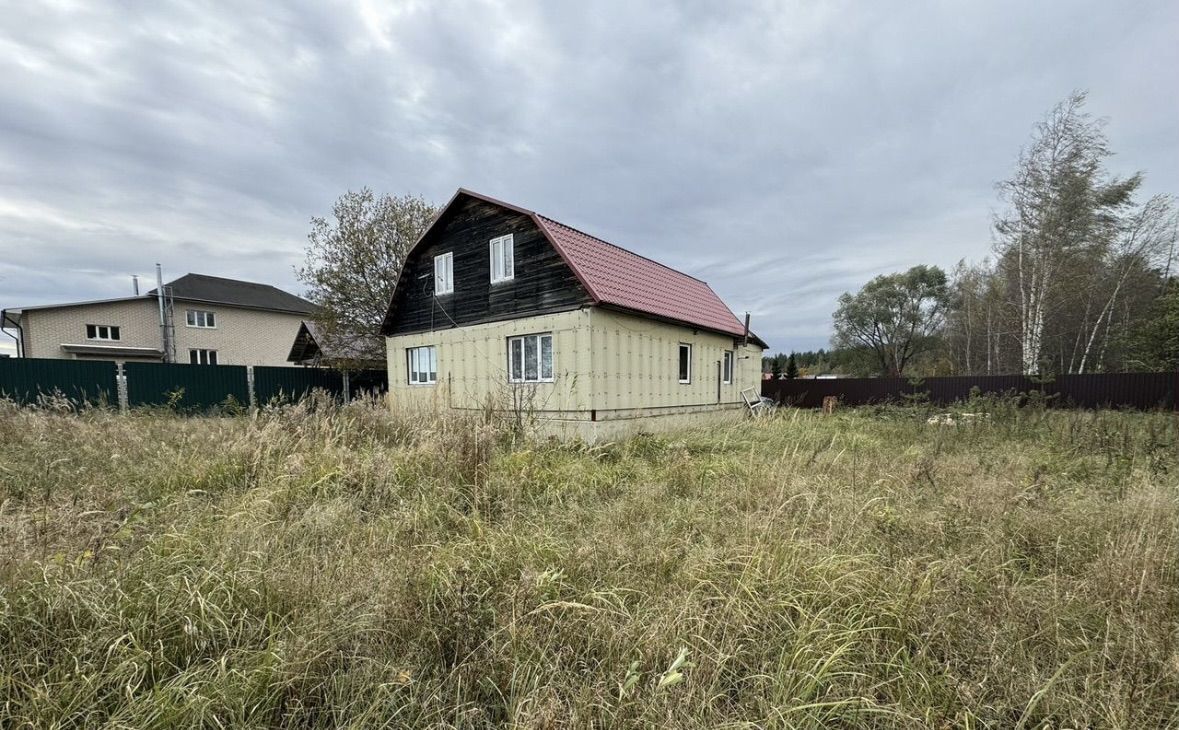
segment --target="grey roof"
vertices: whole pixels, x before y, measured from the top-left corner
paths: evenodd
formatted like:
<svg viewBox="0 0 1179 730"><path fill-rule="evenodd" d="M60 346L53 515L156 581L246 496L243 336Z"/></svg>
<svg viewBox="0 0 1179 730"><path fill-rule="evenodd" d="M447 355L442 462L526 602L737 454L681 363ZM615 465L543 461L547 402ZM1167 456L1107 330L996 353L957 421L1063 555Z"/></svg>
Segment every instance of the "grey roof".
<svg viewBox="0 0 1179 730"><path fill-rule="evenodd" d="M384 362L384 342L382 338L372 335L330 335L316 322L303 320L288 357L289 362L308 363L323 361L361 361Z"/></svg>
<svg viewBox="0 0 1179 730"><path fill-rule="evenodd" d="M175 299L302 314L312 314L319 308L314 303L270 285L199 274L189 273L166 284ZM154 288L145 294L136 296L8 308L3 311L10 315L19 316L23 311L49 309L141 300L157 296Z"/></svg>
<svg viewBox="0 0 1179 730"><path fill-rule="evenodd" d="M212 276L189 273L167 284L174 299L209 302L243 307L308 314L315 312L317 307L314 303L270 285ZM155 296L155 288L146 295Z"/></svg>

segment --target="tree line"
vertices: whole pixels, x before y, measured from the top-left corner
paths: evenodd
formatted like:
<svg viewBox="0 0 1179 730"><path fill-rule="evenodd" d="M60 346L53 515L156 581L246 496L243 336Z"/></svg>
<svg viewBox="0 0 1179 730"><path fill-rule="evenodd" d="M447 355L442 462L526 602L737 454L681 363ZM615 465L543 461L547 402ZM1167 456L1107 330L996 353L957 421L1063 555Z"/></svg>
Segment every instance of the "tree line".
<svg viewBox="0 0 1179 730"><path fill-rule="evenodd" d="M1143 174L1115 177L1106 166L1111 154L1103 122L1085 111L1085 92L1076 92L1052 109L1035 127L1030 144L1021 152L1013 176L997 185L1002 209L993 220L993 255L980 262L961 262L948 274L937 266L915 266L907 271L877 276L857 292L841 295L833 319L832 349L813 359L834 372L862 375L944 375L1039 374L1179 370L1179 283L1175 282L1177 217L1175 198L1164 194L1142 199ZM766 359L768 372L780 356Z"/></svg>

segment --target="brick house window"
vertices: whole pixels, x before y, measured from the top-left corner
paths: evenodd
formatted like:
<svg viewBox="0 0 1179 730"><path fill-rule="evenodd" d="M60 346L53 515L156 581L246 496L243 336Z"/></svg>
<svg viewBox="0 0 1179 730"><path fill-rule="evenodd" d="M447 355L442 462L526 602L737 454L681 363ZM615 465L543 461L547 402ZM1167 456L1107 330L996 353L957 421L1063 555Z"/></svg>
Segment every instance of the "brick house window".
<svg viewBox="0 0 1179 730"><path fill-rule="evenodd" d="M218 365L217 351L209 349L190 349L190 364L207 365Z"/></svg>
<svg viewBox="0 0 1179 730"><path fill-rule="evenodd" d="M211 311L199 310L186 310L186 324L188 327L201 328L216 328L215 313Z"/></svg>
<svg viewBox="0 0 1179 730"><path fill-rule="evenodd" d="M87 324L86 326L87 338L91 340L116 341L120 340L120 329L118 326Z"/></svg>

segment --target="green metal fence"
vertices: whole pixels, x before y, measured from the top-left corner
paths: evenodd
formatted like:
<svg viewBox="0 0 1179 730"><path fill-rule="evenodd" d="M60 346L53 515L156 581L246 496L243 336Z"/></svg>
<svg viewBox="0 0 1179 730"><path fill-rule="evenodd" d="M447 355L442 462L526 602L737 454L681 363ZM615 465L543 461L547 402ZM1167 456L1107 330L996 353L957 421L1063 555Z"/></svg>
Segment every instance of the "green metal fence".
<svg viewBox="0 0 1179 730"><path fill-rule="evenodd" d="M339 371L319 368L301 368L266 366L255 366L253 370L254 374L254 391L257 404L264 405L277 401L286 402L298 401L313 389L323 389L335 395L343 394L343 375Z"/></svg>
<svg viewBox="0 0 1179 730"><path fill-rule="evenodd" d="M8 397L22 404L35 403L39 396L59 393L73 401L97 404L105 402L114 405L118 403L117 386L117 370L114 362L97 361L20 358L2 358L0 362L0 397Z"/></svg>
<svg viewBox="0 0 1179 730"><path fill-rule="evenodd" d="M58 392L77 402L120 404L130 406L170 406L179 410L192 411L229 406L265 405L276 402L296 402L314 390L322 390L339 399L387 391L387 373L382 370L367 370L345 374L331 369L314 368L220 365L200 365L128 362L121 366L126 400L120 400L118 367L114 362L18 358L0 359L0 397L9 397L23 404L35 403L39 395ZM251 403L251 368L254 399Z"/></svg>
<svg viewBox="0 0 1179 730"><path fill-rule="evenodd" d="M368 369L350 373L350 393L353 398L362 394L375 395L386 393L388 389L388 371L384 369Z"/></svg>
<svg viewBox="0 0 1179 730"><path fill-rule="evenodd" d="M249 406L249 392L246 366L229 365L201 365L127 362L123 366L127 384L128 405L132 407L148 405L169 405L181 410L197 410L226 405L238 405L244 407Z"/></svg>

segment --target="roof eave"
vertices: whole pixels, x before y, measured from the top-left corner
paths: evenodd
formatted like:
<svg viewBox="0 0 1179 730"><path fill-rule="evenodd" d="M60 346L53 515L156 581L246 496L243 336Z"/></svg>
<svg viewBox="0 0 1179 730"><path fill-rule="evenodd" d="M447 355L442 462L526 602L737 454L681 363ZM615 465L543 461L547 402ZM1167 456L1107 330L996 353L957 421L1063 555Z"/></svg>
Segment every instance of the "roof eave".
<svg viewBox="0 0 1179 730"><path fill-rule="evenodd" d="M174 296L172 301L190 302L195 303L221 306L258 311L307 316L315 313L315 310L300 310L281 308L259 306L225 301L188 297Z"/></svg>
<svg viewBox="0 0 1179 730"><path fill-rule="evenodd" d="M19 308L10 308L4 311L23 313L29 311L33 311L93 305L137 301L142 297L140 296L133 296L104 299L39 305L27 306L23 306Z"/></svg>

